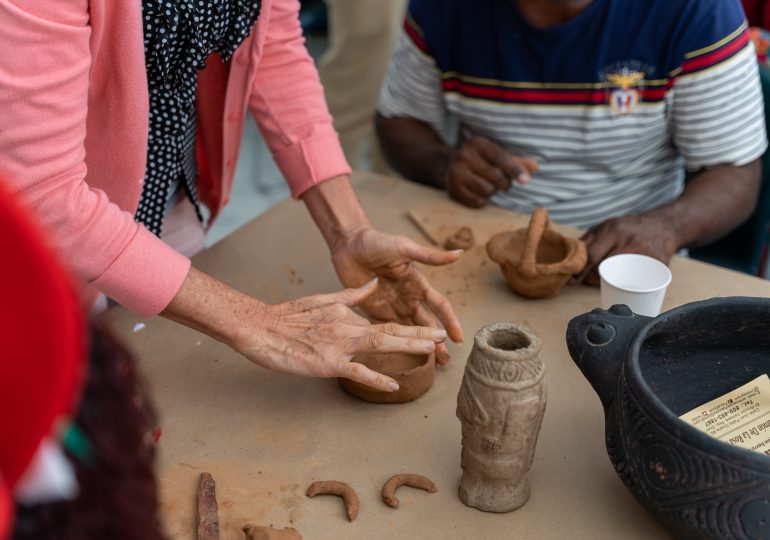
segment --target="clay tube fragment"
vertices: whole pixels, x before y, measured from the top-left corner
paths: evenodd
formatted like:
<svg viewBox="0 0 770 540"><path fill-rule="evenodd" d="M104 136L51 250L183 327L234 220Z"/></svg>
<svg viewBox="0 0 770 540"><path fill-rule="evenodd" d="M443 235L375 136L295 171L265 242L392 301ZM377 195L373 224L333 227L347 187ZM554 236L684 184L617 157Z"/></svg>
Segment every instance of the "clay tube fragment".
<svg viewBox="0 0 770 540"><path fill-rule="evenodd" d="M216 498L215 483L211 474L205 472L200 475L198 494L198 540L220 540L219 530L218 511Z"/></svg>
<svg viewBox="0 0 770 540"><path fill-rule="evenodd" d="M300 534L296 529L292 528L276 529L268 527L253 525L246 525L242 529L246 536L247 540L303 540Z"/></svg>
<svg viewBox="0 0 770 540"><path fill-rule="evenodd" d="M358 515L359 507L359 499L356 493L351 486L343 482L331 480L329 481L318 481L311 484L308 488L306 495L311 498L317 495L335 495L343 498L348 518L350 522L354 521Z"/></svg>
<svg viewBox="0 0 770 540"><path fill-rule="evenodd" d="M399 501L395 496L395 492L399 487L404 485L424 490L430 493L435 493L437 489L434 483L426 477L415 474L399 474L391 477L385 484L382 489L382 499L384 503L394 508L399 507Z"/></svg>

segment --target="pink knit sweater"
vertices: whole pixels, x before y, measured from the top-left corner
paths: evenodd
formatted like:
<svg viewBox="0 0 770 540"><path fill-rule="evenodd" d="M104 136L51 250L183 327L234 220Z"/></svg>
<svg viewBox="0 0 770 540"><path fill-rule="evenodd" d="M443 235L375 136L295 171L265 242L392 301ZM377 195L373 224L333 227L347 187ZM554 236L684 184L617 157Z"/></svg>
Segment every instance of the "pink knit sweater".
<svg viewBox="0 0 770 540"><path fill-rule="evenodd" d="M125 306L144 315L156 314L166 307L181 286L191 263L132 220L141 192L146 160L148 121L148 94L144 60L141 0L0 0L0 176L11 180L11 187L46 229L61 257L82 280ZM228 199L247 109L251 111L295 197L319 182L349 172L324 101L317 74L305 47L298 20L299 0L264 0L259 21L226 67L215 57L201 73L198 96L200 119L197 153L201 171L200 196L215 216Z"/></svg>

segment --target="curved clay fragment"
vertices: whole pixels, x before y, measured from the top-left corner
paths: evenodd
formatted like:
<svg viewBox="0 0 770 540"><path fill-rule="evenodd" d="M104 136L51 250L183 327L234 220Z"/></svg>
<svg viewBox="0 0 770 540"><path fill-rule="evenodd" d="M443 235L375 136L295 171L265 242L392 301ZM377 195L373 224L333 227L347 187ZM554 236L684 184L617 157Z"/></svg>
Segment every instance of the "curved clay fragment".
<svg viewBox="0 0 770 540"><path fill-rule="evenodd" d="M311 484L308 488L306 495L311 498L317 495L335 495L343 498L348 518L351 522L355 520L358 514L359 508L359 499L356 493L351 486L346 483L338 481L331 480L329 481L318 481Z"/></svg>
<svg viewBox="0 0 770 540"><path fill-rule="evenodd" d="M399 505L399 501L395 496L395 492L400 486L405 485L416 488L422 489L431 493L438 492L434 483L426 477L416 474L399 474L391 477L384 485L382 491L382 498L384 503L396 509Z"/></svg>
<svg viewBox="0 0 770 540"><path fill-rule="evenodd" d="M248 540L303 540L300 534L296 529L292 528L276 529L268 527L253 525L246 525L242 529Z"/></svg>

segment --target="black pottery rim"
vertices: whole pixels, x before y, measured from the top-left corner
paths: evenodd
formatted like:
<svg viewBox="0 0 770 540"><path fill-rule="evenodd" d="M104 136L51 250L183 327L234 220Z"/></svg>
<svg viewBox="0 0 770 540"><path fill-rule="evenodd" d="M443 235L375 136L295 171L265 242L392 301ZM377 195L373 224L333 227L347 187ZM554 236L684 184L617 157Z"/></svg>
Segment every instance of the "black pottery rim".
<svg viewBox="0 0 770 540"><path fill-rule="evenodd" d="M770 307L770 298L748 297L718 297L710 299L688 303L668 311L649 321L636 333L628 349L629 361L623 363L623 369L626 374L630 391L649 400L649 404L638 399L639 404L659 426L672 428L679 431L678 438L689 445L707 452L717 458L738 460L734 463L741 467L762 469L765 473L770 472L770 457L754 451L734 446L713 437L688 424L676 416L657 396L648 385L641 372L639 364L639 353L642 345L652 329L681 314L717 306L727 303L731 305L740 304ZM708 446L717 444L718 452L710 452Z"/></svg>

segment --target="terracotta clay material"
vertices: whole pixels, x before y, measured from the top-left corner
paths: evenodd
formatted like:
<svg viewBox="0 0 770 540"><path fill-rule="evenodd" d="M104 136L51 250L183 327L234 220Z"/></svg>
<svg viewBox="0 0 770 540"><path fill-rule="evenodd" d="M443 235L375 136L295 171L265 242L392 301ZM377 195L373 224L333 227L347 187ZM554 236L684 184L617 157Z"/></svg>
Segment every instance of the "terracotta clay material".
<svg viewBox="0 0 770 540"><path fill-rule="evenodd" d="M457 249L467 250L475 245L475 237L472 229L466 226L462 226L451 236L444 242L444 248L448 250L459 250Z"/></svg>
<svg viewBox="0 0 770 540"><path fill-rule="evenodd" d="M434 483L426 477L416 474L399 474L391 477L384 485L382 489L382 500L388 505L394 508L398 507L400 503L395 496L395 492L399 487L404 485L424 490L430 493L436 493L437 489Z"/></svg>
<svg viewBox="0 0 770 540"><path fill-rule="evenodd" d="M247 525L242 529L248 540L302 540L302 537L296 529L292 528L277 529L273 528L253 525Z"/></svg>
<svg viewBox="0 0 770 540"><path fill-rule="evenodd" d="M434 354L424 355L412 355L404 353L374 353L358 355L352 360L358 362L377 372L390 376L399 384L399 390L392 392L380 391L348 379L340 379L340 383L343 389L354 396L369 402L380 403L403 403L415 400L429 390L433 384L435 372L435 358Z"/></svg>
<svg viewBox="0 0 770 540"><path fill-rule="evenodd" d="M527 474L532 463L537 439L546 404L546 392L544 384L544 366L540 356L541 342L535 333L526 326L505 322L485 326L476 334L473 347L467 362L463 379L457 399L457 415L462 425L462 444L461 465L463 473L458 496L466 505L490 512L509 512L522 506L528 499L530 492Z"/></svg>
<svg viewBox="0 0 770 540"><path fill-rule="evenodd" d="M203 472L200 477L198 492L198 540L219 540L220 537L219 532L218 509L216 498L215 483L213 478L209 473Z"/></svg>
<svg viewBox="0 0 770 540"><path fill-rule="evenodd" d="M308 488L306 495L311 498L317 495L334 495L343 498L348 519L352 522L356 519L359 509L359 499L356 493L351 486L346 483L338 481L331 480L329 481L318 481L311 484Z"/></svg>
<svg viewBox="0 0 770 540"><path fill-rule="evenodd" d="M548 214L545 209L539 208L533 214L528 228L510 232L499 233L491 238L486 247L489 257L500 265L507 282L516 293L527 298L543 298L556 295L564 284L574 275L582 271L587 262L587 251L584 243L577 239L565 237L549 228Z"/></svg>

